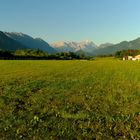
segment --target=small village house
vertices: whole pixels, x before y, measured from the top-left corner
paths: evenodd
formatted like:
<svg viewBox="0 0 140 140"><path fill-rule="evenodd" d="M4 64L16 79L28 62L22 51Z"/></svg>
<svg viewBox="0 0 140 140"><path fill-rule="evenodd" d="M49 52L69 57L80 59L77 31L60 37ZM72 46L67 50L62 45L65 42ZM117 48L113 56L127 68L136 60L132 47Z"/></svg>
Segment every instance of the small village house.
<svg viewBox="0 0 140 140"><path fill-rule="evenodd" d="M123 60L132 60L134 58L131 56L125 56L124 55Z"/></svg>
<svg viewBox="0 0 140 140"><path fill-rule="evenodd" d="M135 61L136 60L140 61L140 55L135 55L137 56L132 57L134 56L125 56L124 55L123 60L131 60Z"/></svg>
<svg viewBox="0 0 140 140"><path fill-rule="evenodd" d="M136 60L140 61L140 55L136 55L135 58Z"/></svg>

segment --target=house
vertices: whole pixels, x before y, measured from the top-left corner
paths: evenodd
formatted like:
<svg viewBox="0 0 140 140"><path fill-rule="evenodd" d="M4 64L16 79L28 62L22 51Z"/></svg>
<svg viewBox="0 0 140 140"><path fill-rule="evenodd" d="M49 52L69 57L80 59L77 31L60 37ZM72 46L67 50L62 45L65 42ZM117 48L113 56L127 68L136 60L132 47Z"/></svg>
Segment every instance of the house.
<svg viewBox="0 0 140 140"><path fill-rule="evenodd" d="M140 55L136 55L135 58L136 60L140 61Z"/></svg>
<svg viewBox="0 0 140 140"><path fill-rule="evenodd" d="M136 55L135 57L131 56L125 56L124 55L123 60L131 60L135 61L136 60L140 61L140 55Z"/></svg>
<svg viewBox="0 0 140 140"><path fill-rule="evenodd" d="M128 56L128 60L132 60L134 58L132 56Z"/></svg>
<svg viewBox="0 0 140 140"><path fill-rule="evenodd" d="M123 60L132 60L134 58L131 56L125 56L124 55Z"/></svg>

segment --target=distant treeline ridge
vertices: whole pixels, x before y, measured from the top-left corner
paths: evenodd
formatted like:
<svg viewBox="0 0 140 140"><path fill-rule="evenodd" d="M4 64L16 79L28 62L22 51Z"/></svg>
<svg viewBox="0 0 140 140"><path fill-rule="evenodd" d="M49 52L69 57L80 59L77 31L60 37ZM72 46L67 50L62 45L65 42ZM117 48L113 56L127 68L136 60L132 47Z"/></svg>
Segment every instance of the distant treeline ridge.
<svg viewBox="0 0 140 140"><path fill-rule="evenodd" d="M133 57L139 54L140 54L140 50L136 50L130 49L132 50L124 50L118 51L115 53L115 57L120 58L122 58L126 56L133 56Z"/></svg>
<svg viewBox="0 0 140 140"><path fill-rule="evenodd" d="M57 60L66 60L81 59L91 59L91 57L90 56L86 56L82 54L80 55L81 54L77 54L73 52L64 52L53 54L48 54L48 53L38 49L37 50L33 50L29 49L27 50L20 50L12 51L4 50L0 50L0 59L16 60L29 60L27 59L32 60L54 60L52 59Z"/></svg>

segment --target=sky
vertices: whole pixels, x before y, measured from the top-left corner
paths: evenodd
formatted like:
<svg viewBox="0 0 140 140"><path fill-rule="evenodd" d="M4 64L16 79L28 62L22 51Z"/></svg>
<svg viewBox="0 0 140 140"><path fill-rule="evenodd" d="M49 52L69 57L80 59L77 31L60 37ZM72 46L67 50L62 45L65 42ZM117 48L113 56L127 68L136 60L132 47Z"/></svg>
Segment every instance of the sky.
<svg viewBox="0 0 140 140"><path fill-rule="evenodd" d="M140 36L140 0L0 0L0 30L10 32L21 32L30 35L34 37L40 37L48 42L69 41L75 41L79 42L81 41L88 40L92 41L97 44L100 44L108 42L113 43L118 43L125 40L131 40L135 39Z"/></svg>

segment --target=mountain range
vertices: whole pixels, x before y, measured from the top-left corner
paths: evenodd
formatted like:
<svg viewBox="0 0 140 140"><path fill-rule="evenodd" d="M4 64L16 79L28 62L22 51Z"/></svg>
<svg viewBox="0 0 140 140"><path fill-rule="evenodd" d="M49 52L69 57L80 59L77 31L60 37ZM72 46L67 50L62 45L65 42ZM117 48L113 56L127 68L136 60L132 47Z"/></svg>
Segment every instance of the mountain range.
<svg viewBox="0 0 140 140"><path fill-rule="evenodd" d="M54 53L57 51L53 48L46 42L40 38L33 38L30 36L22 33L10 32L12 33L6 32L5 31L5 35L8 35L6 36L16 41L24 46L26 47L24 48L33 49L39 49L45 51L47 51L49 53Z"/></svg>
<svg viewBox="0 0 140 140"><path fill-rule="evenodd" d="M18 49L39 49L45 51L49 53L56 53L57 51L53 48L46 42L43 40L39 38L35 38L35 39L31 37L28 35L21 33L17 33L13 32L9 33L10 32L4 32L0 31L0 49L14 51Z"/></svg>
<svg viewBox="0 0 140 140"><path fill-rule="evenodd" d="M96 45L91 41L85 40L87 41L79 42L58 42L50 44L53 48L54 48L59 52L67 52L71 51L72 52L76 52L80 50L85 51L83 52L88 53L92 52L97 49L97 45Z"/></svg>
<svg viewBox="0 0 140 140"><path fill-rule="evenodd" d="M140 38L137 38L137 39L130 41L123 41L117 44L107 46L102 48L103 47L98 47L93 53L92 51L92 55L102 55L113 54L118 51L122 50L126 50L133 49L133 50L140 49Z"/></svg>
<svg viewBox="0 0 140 140"><path fill-rule="evenodd" d="M0 49L12 50L13 52L13 50L22 49L27 49L27 47L16 41L9 37L3 32L0 31Z"/></svg>
<svg viewBox="0 0 140 140"><path fill-rule="evenodd" d="M13 32L4 32L0 31L0 49L11 50L13 51L19 49L39 49L47 52L53 54L51 53L64 52L74 52L79 54L94 55L102 55L113 54L117 51L123 50L134 49L140 49L140 38L130 41L123 41L117 44L107 43L99 45L99 46L94 43L94 42L86 40L87 41L77 42L62 42L48 43L42 39L40 38L34 38L26 34Z"/></svg>

